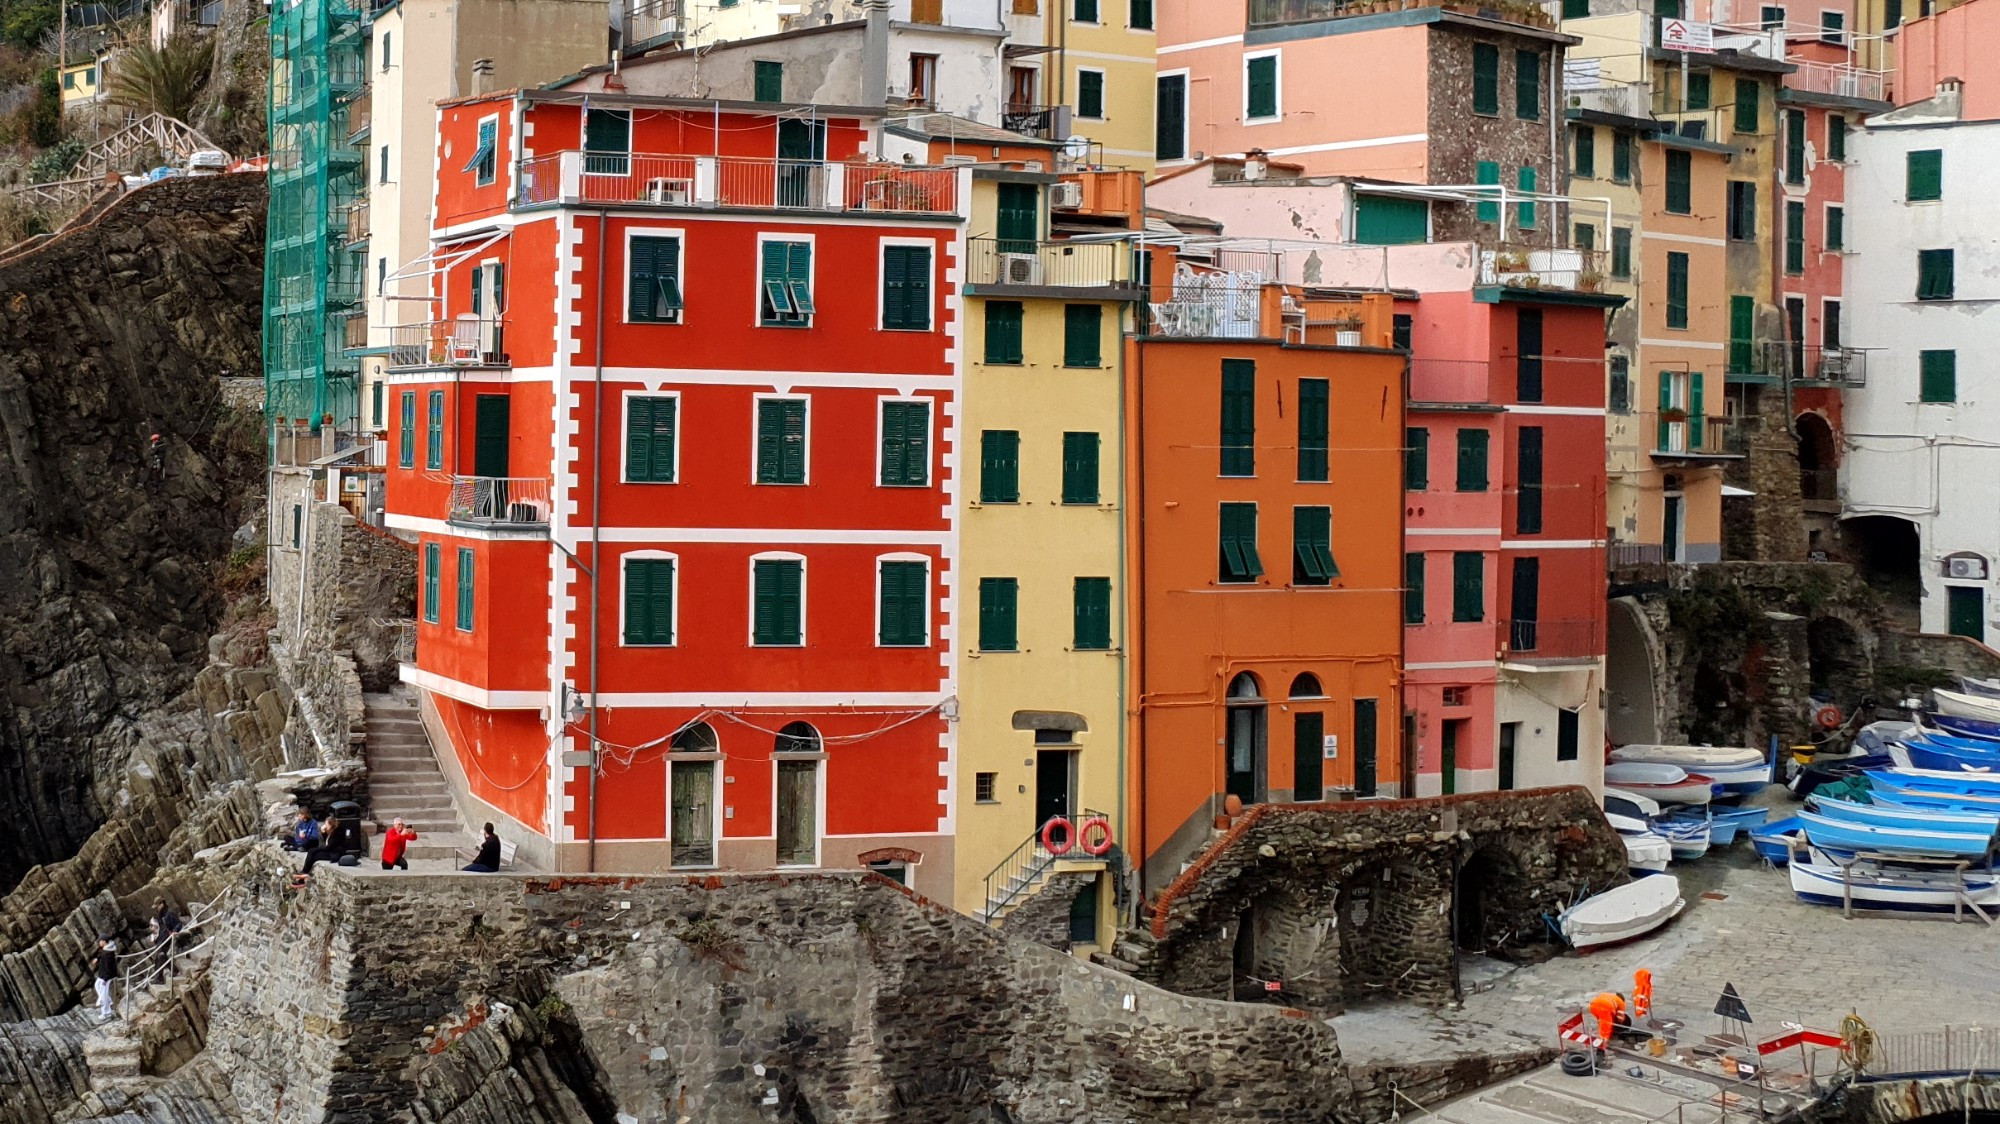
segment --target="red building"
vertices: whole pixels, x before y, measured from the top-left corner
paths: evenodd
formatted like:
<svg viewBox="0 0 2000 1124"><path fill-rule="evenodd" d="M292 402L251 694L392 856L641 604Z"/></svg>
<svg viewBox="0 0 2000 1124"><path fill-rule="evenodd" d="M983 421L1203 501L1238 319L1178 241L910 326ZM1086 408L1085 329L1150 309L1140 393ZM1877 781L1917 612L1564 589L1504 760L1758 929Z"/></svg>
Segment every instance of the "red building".
<svg viewBox="0 0 2000 1124"><path fill-rule="evenodd" d="M878 116L859 109L667 99L567 89L480 96L441 104L432 252L402 274L430 273L436 316L394 341L387 523L420 538L419 648L403 676L421 690L441 761L469 819L493 817L526 858L555 870L874 865L948 901L950 889L956 453L960 326L953 319L967 185L962 171L872 161Z"/></svg>

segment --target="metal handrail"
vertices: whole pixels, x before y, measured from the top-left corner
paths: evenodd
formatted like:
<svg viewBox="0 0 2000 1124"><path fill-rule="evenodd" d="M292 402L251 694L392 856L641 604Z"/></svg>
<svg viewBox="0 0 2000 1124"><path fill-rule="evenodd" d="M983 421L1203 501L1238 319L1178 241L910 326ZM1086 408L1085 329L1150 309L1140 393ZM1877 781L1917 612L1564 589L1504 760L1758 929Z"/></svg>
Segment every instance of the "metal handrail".
<svg viewBox="0 0 2000 1124"><path fill-rule="evenodd" d="M132 997L135 991L149 986L171 970L176 963L214 942L220 935L216 934L189 948L178 948L178 932L173 939L157 942L135 957L128 960L120 978L121 990L119 1001L121 1014L129 1014ZM200 928L221 914L220 903L232 892L225 887L207 902L198 904L183 922L182 932Z"/></svg>
<svg viewBox="0 0 2000 1124"><path fill-rule="evenodd" d="M1109 825L1110 817L1100 811L1085 809L1073 816L1049 818L1069 818L1077 831L1071 849L1060 855L1049 852L1041 844L1041 834L1051 820L1039 822L1034 832L984 877L985 904L982 908L982 920L992 924L1008 906L1039 880L1043 872L1059 860L1095 857L1079 851L1081 824L1093 819L1102 819ZM999 895L996 901L996 884L999 888Z"/></svg>

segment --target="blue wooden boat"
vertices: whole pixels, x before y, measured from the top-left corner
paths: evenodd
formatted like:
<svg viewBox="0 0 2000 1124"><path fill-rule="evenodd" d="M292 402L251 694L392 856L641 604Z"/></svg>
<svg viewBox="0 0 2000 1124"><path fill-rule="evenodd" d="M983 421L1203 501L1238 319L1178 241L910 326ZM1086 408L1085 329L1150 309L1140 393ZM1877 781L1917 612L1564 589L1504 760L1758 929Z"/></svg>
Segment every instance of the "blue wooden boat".
<svg viewBox="0 0 2000 1124"><path fill-rule="evenodd" d="M1930 770L1911 768L1868 769L1865 774L1871 786L1886 785L1906 790L1962 795L1975 795L2000 798L2000 773L1980 773L1957 770Z"/></svg>
<svg viewBox="0 0 2000 1124"><path fill-rule="evenodd" d="M1968 695L1987 698L2000 699L2000 681L1964 676L1960 676L1961 692Z"/></svg>
<svg viewBox="0 0 2000 1124"><path fill-rule="evenodd" d="M1920 871L1864 862L1845 872L1840 865L1845 859L1816 851L1790 867L1791 884L1799 899L1810 903L1840 906L1850 898L1857 908L1921 912L1951 912L1958 906L1961 894L1987 909L2000 904L2000 881L1983 872Z"/></svg>
<svg viewBox="0 0 2000 1124"><path fill-rule="evenodd" d="M1799 835L1803 825L1797 816L1789 816L1751 829L1749 834L1752 844L1759 856L1776 865L1786 865L1790 860L1793 842Z"/></svg>
<svg viewBox="0 0 2000 1124"><path fill-rule="evenodd" d="M1770 809L1765 807L1736 807L1720 804L1708 805L1706 816L1693 809L1670 813L1664 818L1670 821L1703 822L1708 824L1711 844L1717 846L1731 845L1742 831L1753 830L1764 823L1768 817Z"/></svg>
<svg viewBox="0 0 2000 1124"><path fill-rule="evenodd" d="M1994 844L1993 835L1935 829L1899 828L1844 821L1803 810L1799 816L1808 840L1816 845L1848 851L1977 859L1986 856Z"/></svg>
<svg viewBox="0 0 2000 1124"><path fill-rule="evenodd" d="M2000 722L1971 718L1957 717L1934 713L1927 717L1931 724L1951 735L1973 738L2000 739Z"/></svg>
<svg viewBox="0 0 2000 1124"><path fill-rule="evenodd" d="M1956 812L2000 812L2000 799L1966 795L1901 789L1886 785L1876 785L1870 789L1870 797L1877 804L1893 805L1898 807Z"/></svg>
<svg viewBox="0 0 2000 1124"><path fill-rule="evenodd" d="M2000 739L1963 737L1933 730L1925 730L1900 740L1903 745L1914 742L1995 755L2000 755Z"/></svg>
<svg viewBox="0 0 2000 1124"><path fill-rule="evenodd" d="M2000 808L1988 813L1940 809L1908 808L1897 805L1866 804L1834 799L1815 799L1812 809L1819 814L1834 819L1883 827L1963 832L1991 837L2000 832Z"/></svg>
<svg viewBox="0 0 2000 1124"><path fill-rule="evenodd" d="M1940 745L1922 740L1914 739L1901 744L1912 766L1919 769L1950 772L1987 773L2000 772L2000 754Z"/></svg>

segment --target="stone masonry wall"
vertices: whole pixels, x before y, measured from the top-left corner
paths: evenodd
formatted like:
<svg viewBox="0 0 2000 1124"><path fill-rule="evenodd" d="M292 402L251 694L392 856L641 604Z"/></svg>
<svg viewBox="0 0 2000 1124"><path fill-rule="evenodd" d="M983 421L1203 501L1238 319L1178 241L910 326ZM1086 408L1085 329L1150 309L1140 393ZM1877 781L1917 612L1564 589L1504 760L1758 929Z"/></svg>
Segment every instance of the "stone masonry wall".
<svg viewBox="0 0 2000 1124"><path fill-rule="evenodd" d="M1552 89L1547 65L1552 52L1559 56L1561 48L1544 40L1513 36L1484 28L1477 31L1458 25L1432 25L1429 37L1429 181L1435 184L1475 184L1479 161L1498 163L1502 180L1510 190L1516 187L1520 167L1534 168L1536 189L1545 193L1561 189L1557 154L1563 151L1559 132L1552 142L1550 112L1559 112L1560 86ZM1460 204L1433 208L1435 241L1475 239L1488 243L1499 241L1499 223L1478 223L1475 206ZM1488 43L1499 49L1498 114L1490 117L1473 113L1473 43ZM1515 114L1517 50L1532 50L1541 59L1541 106L1535 120L1523 120ZM1550 245L1561 231L1546 207L1536 207L1537 230L1521 231L1514 213L1507 214L1508 244Z"/></svg>
<svg viewBox="0 0 2000 1124"><path fill-rule="evenodd" d="M1072 904L1081 893L1096 892L1097 873L1085 874L1053 874L1040 890L1032 893L1002 917L996 927L1007 935L1066 952L1071 946L1069 917Z"/></svg>

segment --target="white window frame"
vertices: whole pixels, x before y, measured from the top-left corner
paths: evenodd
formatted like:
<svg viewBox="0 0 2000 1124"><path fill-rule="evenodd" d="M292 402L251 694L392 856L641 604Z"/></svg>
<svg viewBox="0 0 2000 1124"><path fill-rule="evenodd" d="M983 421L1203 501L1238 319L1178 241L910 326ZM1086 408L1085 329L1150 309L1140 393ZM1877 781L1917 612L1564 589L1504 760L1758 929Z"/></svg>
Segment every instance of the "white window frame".
<svg viewBox="0 0 2000 1124"><path fill-rule="evenodd" d="M934 648L935 638L933 625L936 608L933 592L936 580L936 561L929 555L913 552L894 552L875 556L875 580L873 584L874 618L871 634L875 648L886 650L917 650ZM883 564L894 562L919 562L925 566L926 606L924 640L923 645L884 645L881 640L883 605L880 580Z"/></svg>
<svg viewBox="0 0 2000 1124"><path fill-rule="evenodd" d="M683 442L680 438L684 417L681 404L681 392L677 390L652 391L641 388L624 390L620 397L619 445L618 452L620 483L641 487L660 486L672 486L680 483L682 477L681 456ZM669 398L675 400L676 434L674 445L673 481L636 481L628 478L625 451L629 446L630 420L629 406L630 400L637 397L656 398Z"/></svg>
<svg viewBox="0 0 2000 1124"><path fill-rule="evenodd" d="M493 169L492 179L481 179L476 167L473 174L475 187L493 186L499 182L499 171L502 163L500 149L500 117L497 113L479 117L475 124L475 153L477 152L479 132L488 122L492 122L494 134L493 150L491 154Z"/></svg>
<svg viewBox="0 0 2000 1124"><path fill-rule="evenodd" d="M1076 16L1076 0L1055 0L1066 6L1068 19L1072 24L1091 27L1104 26L1105 4L1110 0L1098 0L1096 9L1097 19L1093 20L1082 20Z"/></svg>
<svg viewBox="0 0 2000 1124"><path fill-rule="evenodd" d="M877 259L878 268L876 289L877 301L875 324L878 331L895 331L913 334L928 334L936 331L941 318L937 305L938 286L937 281L938 264L941 256L935 239L885 236L879 239ZM925 248L930 253L931 307L927 327L921 330L905 328L890 328L886 326L886 249L893 247Z"/></svg>
<svg viewBox="0 0 2000 1124"><path fill-rule="evenodd" d="M1242 87L1239 104L1241 108L1242 122L1245 126L1267 124L1282 121L1284 113L1283 92L1283 64L1281 47L1270 50L1247 52L1243 55L1241 78ZM1250 117L1249 89L1249 73L1251 61L1264 58L1275 59L1274 82L1274 116Z"/></svg>
<svg viewBox="0 0 2000 1124"><path fill-rule="evenodd" d="M890 394L877 396L877 432L874 446L876 455L873 479L876 488L888 487L903 490L923 490L932 488L936 483L936 473L934 467L935 444L928 436L935 433L936 403L932 397L923 395L899 395ZM920 485L901 484L885 485L881 481L885 465L882 459L881 446L886 426L886 405L891 403L907 404L914 403L922 405L926 413L926 458L924 483Z"/></svg>
<svg viewBox="0 0 2000 1124"><path fill-rule="evenodd" d="M677 553L654 549L638 549L619 554L617 647L635 650L647 650L677 648L682 635L679 620L682 611L683 571L680 557ZM672 642L665 644L630 644L626 642L627 564L635 560L667 560L673 562L674 584L673 611L671 624Z"/></svg>
<svg viewBox="0 0 2000 1124"><path fill-rule="evenodd" d="M1845 255L1851 252L1848 248L1849 244L1849 233L1845 219L1845 211L1844 200L1823 203L1821 253L1832 253L1838 255ZM1841 213L1842 243L1837 249L1826 245L1826 232L1831 226L1831 214L1837 211Z"/></svg>
<svg viewBox="0 0 2000 1124"><path fill-rule="evenodd" d="M1850 41L1851 29L1846 26L1846 18L1848 13L1843 10L1822 8L1819 12L1820 19L1814 41L1833 44L1837 41L1824 38L1829 29L1825 21L1828 15L1838 16L1841 21L1837 43L1845 47Z"/></svg>
<svg viewBox="0 0 2000 1124"><path fill-rule="evenodd" d="M1191 122L1188 111L1192 100L1192 76L1189 68L1158 71L1156 77L1155 132L1157 141L1158 80L1179 77L1182 81L1182 100L1181 157L1169 160L1159 160L1160 164L1177 165L1191 162Z"/></svg>
<svg viewBox="0 0 2000 1124"><path fill-rule="evenodd" d="M757 247L752 274L753 294L751 326L755 328L810 329L816 326L818 311L817 271L821 263L814 233L760 233L757 237ZM807 283L816 311L801 324L764 324L761 315L763 280L761 273L764 246L769 242L806 243L811 249Z"/></svg>
<svg viewBox="0 0 2000 1124"><path fill-rule="evenodd" d="M1078 66L1076 71L1078 76L1077 83L1077 100L1079 104L1073 109L1074 115L1078 120L1103 121L1109 120L1109 91L1108 74L1106 68ZM1088 117L1081 112L1081 75L1094 72L1099 78L1100 116Z"/></svg>
<svg viewBox="0 0 2000 1124"><path fill-rule="evenodd" d="M787 391L753 393L751 406L749 464L748 479L753 487L798 487L812 484L813 415L812 398L810 394ZM798 485L762 483L757 478L759 404L767 400L781 401L794 400L805 402L804 463L804 479ZM877 458L880 458L878 434Z"/></svg>
<svg viewBox="0 0 2000 1124"><path fill-rule="evenodd" d="M627 227L624 232L623 253L624 276L621 291L624 298L619 311L620 323L641 325L647 327L684 326L688 323L686 272L687 244L685 227ZM669 323L648 320L636 321L631 319L630 268L633 240L638 237L661 238L674 237L678 242L677 276L681 279L682 305L679 319ZM758 260L761 271L761 246Z"/></svg>
<svg viewBox="0 0 2000 1124"><path fill-rule="evenodd" d="M591 151L586 149L588 114L593 107L586 106L579 122L580 128L577 143L582 152L582 175L590 175L630 177L632 168L633 146L636 140L636 115L629 109L623 110L628 118L627 147L621 154L605 151ZM600 156L623 155L627 161L625 172L591 172L589 156ZM600 107L607 112L620 111L616 106Z"/></svg>
<svg viewBox="0 0 2000 1124"><path fill-rule="evenodd" d="M1825 325L1827 321L1829 308L1836 310L1834 318L1841 328L1842 343L1836 346L1845 348L1846 330L1847 325L1841 314L1844 310L1844 296L1821 296L1820 330L1817 342L1810 345L1824 348Z"/></svg>
<svg viewBox="0 0 2000 1124"><path fill-rule="evenodd" d="M752 554L746 564L746 579L748 592L746 622L746 647L759 649L805 648L807 644L808 626L808 568L806 555L788 551L766 551ZM798 643L781 645L759 644L755 638L756 565L757 561L797 561L800 565L800 622ZM678 597L675 608L678 614Z"/></svg>

